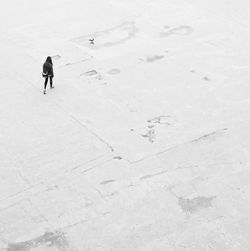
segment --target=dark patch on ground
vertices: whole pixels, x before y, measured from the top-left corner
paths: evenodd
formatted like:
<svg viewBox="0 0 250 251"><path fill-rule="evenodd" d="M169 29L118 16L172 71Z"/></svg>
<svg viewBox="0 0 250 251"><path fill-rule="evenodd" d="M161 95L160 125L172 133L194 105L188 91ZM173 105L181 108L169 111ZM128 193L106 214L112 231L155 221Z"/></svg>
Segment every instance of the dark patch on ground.
<svg viewBox="0 0 250 251"><path fill-rule="evenodd" d="M113 158L113 159L120 160L124 159L120 156L116 156L114 157Z"/></svg>
<svg viewBox="0 0 250 251"><path fill-rule="evenodd" d="M163 59L165 56L163 55L154 55L156 56L147 57L146 61L150 63L155 61Z"/></svg>
<svg viewBox="0 0 250 251"><path fill-rule="evenodd" d="M99 183L102 185L104 185L115 182L115 180L106 180Z"/></svg>
<svg viewBox="0 0 250 251"><path fill-rule="evenodd" d="M201 209L208 208L212 206L212 202L216 197L214 196L212 197L196 197L192 199L179 198L178 203L181 208L184 212L193 213Z"/></svg>
<svg viewBox="0 0 250 251"><path fill-rule="evenodd" d="M203 80L207 81L211 81L211 79L205 76L204 78L203 76Z"/></svg>
<svg viewBox="0 0 250 251"><path fill-rule="evenodd" d="M56 250L61 251L71 251L71 250L65 236L65 234L59 231L55 231L57 232L47 232L43 235L34 239L28 241L9 244L7 251L30 251L35 250L39 248L41 248L41 250L45 250L47 251L51 250L56 251Z"/></svg>

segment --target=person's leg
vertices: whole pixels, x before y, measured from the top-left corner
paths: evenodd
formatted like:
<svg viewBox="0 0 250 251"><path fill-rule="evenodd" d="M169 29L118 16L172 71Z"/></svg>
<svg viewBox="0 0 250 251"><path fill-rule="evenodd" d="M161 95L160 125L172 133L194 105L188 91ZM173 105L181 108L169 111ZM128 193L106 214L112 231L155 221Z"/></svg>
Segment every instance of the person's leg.
<svg viewBox="0 0 250 251"><path fill-rule="evenodd" d="M45 77L44 88L44 95L46 92L46 88L48 81L48 77Z"/></svg>
<svg viewBox="0 0 250 251"><path fill-rule="evenodd" d="M46 89L48 81L48 77L45 77L44 88L45 89Z"/></svg>
<svg viewBox="0 0 250 251"><path fill-rule="evenodd" d="M54 88L53 85L53 77L50 77L50 88Z"/></svg>

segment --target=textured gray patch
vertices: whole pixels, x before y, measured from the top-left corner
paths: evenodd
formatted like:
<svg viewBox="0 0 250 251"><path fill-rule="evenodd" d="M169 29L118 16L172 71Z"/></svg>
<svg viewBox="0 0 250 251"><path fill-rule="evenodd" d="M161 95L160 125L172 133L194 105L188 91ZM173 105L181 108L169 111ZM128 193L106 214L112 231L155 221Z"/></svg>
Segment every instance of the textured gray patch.
<svg viewBox="0 0 250 251"><path fill-rule="evenodd" d="M147 57L146 61L151 63L152 62L156 61L157 60L163 59L165 56L163 55L154 55L156 56L148 57Z"/></svg>
<svg viewBox="0 0 250 251"><path fill-rule="evenodd" d="M147 120L148 123L159 124L171 125L172 124L175 122L174 119L169 116L160 116Z"/></svg>
<svg viewBox="0 0 250 251"><path fill-rule="evenodd" d="M86 72L80 75L91 76L95 76L99 73L95 70L91 70L91 71Z"/></svg>
<svg viewBox="0 0 250 251"><path fill-rule="evenodd" d="M113 158L113 159L120 160L122 160L122 157L120 156L116 156L114 157Z"/></svg>
<svg viewBox="0 0 250 251"><path fill-rule="evenodd" d="M95 78L99 80L102 80L103 78L103 76L95 70L91 70L86 72L85 72L80 75L81 76L91 77Z"/></svg>
<svg viewBox="0 0 250 251"><path fill-rule="evenodd" d="M34 239L28 241L9 244L7 251L36 251L41 250L52 251L69 251L71 250L65 237L64 233L57 231L55 232L47 232L43 235Z"/></svg>
<svg viewBox="0 0 250 251"><path fill-rule="evenodd" d="M156 137L155 130L153 129L149 129L151 130L148 130L146 134L141 134L142 137L148 138L148 140L152 143L155 141Z"/></svg>
<svg viewBox="0 0 250 251"><path fill-rule="evenodd" d="M156 176L158 176L162 174L164 174L168 172L169 171L166 170L152 174L145 175L140 178L140 180L143 180L152 178Z"/></svg>
<svg viewBox="0 0 250 251"><path fill-rule="evenodd" d="M100 182L101 185L106 185L106 184L115 182L115 180L108 180Z"/></svg>
<svg viewBox="0 0 250 251"><path fill-rule="evenodd" d="M209 140L214 141L219 137L225 136L224 135L225 131L229 130L227 128L223 128L223 129L212 132L208 134L206 134L192 141L193 142L197 142L205 140Z"/></svg>
<svg viewBox="0 0 250 251"><path fill-rule="evenodd" d="M116 75L120 73L120 70L118 69L114 68L110 70L107 72L107 73L111 75Z"/></svg>
<svg viewBox="0 0 250 251"><path fill-rule="evenodd" d="M208 208L212 206L212 202L215 198L214 196L212 197L196 197L192 199L179 198L178 203L179 205L185 213L186 212L193 213L199 210L204 208Z"/></svg>
<svg viewBox="0 0 250 251"><path fill-rule="evenodd" d="M206 81L210 81L211 79L205 76L203 79Z"/></svg>
<svg viewBox="0 0 250 251"><path fill-rule="evenodd" d="M183 36L188 35L193 32L193 31L192 27L183 25L181 26L179 26L168 30L160 33L160 37L167 37L171 35L181 35Z"/></svg>
<svg viewBox="0 0 250 251"><path fill-rule="evenodd" d="M103 47L108 47L120 44L125 42L135 36L135 34L139 31L136 27L134 22L124 22L124 23L109 29L96 32L92 34L86 35L72 39L72 41L76 43L81 46L88 47L92 49L99 49ZM89 41L90 38L94 38L95 42L94 44L90 44Z"/></svg>

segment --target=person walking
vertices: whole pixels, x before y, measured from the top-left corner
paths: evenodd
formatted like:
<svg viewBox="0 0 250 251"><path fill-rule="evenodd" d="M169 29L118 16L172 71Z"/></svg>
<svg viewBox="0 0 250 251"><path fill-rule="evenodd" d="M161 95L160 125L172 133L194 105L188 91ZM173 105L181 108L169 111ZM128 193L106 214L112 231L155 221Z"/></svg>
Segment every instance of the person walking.
<svg viewBox="0 0 250 251"><path fill-rule="evenodd" d="M53 65L52 60L50 56L48 56L44 64L43 65L43 73L42 75L45 79L44 85L44 89L43 93L46 94L46 89L48 81L49 78L50 80L50 87L51 89L54 88L53 83L54 72L53 71Z"/></svg>

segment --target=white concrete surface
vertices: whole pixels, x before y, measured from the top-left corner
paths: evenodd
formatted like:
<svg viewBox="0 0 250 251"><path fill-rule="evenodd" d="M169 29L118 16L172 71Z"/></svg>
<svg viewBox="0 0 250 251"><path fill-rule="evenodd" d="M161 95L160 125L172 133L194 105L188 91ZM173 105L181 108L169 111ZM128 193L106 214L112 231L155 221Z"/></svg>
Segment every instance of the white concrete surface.
<svg viewBox="0 0 250 251"><path fill-rule="evenodd" d="M250 250L250 65L250 2L245 0L203 0L126 0L84 0L23 1L11 0L3 2L0 11L0 245L0 251L86 251L178 251L187 250L246 251ZM53 57L55 76L54 80L55 88L43 96L42 64L48 55ZM96 39L94 44L88 43L90 38Z"/></svg>

